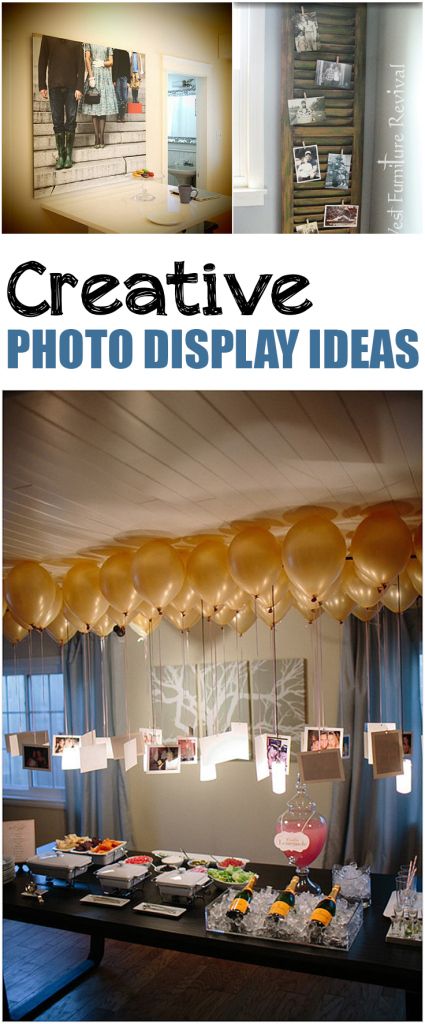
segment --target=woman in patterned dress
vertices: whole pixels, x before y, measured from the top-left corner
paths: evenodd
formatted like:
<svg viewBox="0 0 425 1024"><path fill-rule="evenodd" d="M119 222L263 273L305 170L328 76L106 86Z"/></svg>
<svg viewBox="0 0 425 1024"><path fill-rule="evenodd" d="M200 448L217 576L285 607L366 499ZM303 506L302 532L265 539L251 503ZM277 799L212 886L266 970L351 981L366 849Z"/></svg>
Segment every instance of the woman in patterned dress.
<svg viewBox="0 0 425 1024"><path fill-rule="evenodd" d="M86 88L95 87L100 94L100 103L93 106L82 101L81 112L92 116L95 134L95 148L104 148L104 135L106 118L106 114L118 114L118 105L112 79L113 48L94 44L85 44L85 62L87 73Z"/></svg>

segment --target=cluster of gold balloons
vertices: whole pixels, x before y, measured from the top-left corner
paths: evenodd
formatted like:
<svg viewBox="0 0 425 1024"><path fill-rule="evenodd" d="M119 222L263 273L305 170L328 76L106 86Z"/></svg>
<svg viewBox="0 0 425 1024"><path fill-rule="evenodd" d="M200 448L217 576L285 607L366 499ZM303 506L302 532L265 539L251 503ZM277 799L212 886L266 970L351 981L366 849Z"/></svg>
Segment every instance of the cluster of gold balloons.
<svg viewBox="0 0 425 1024"><path fill-rule="evenodd" d="M316 513L301 518L287 533L282 544L267 528L249 525L236 534L229 546L220 538L209 537L185 554L166 539L147 540L136 552L119 549L100 566L94 559L76 559L60 586L43 566L33 561L22 561L13 567L4 581L3 604L3 633L13 643L19 642L32 629L46 629L60 644L66 643L77 631L106 636L117 626L124 627L131 622L148 634L159 625L162 613L179 630L190 630L203 615L222 627L230 625L241 635L254 623L256 614L271 627L280 621L293 606L311 623L324 611L341 623L351 612L364 620L372 617L382 604L394 612L402 612L415 601L422 588L422 531L420 525L412 536L405 522L396 514L381 511L370 514L359 524L352 538L349 555L341 530L329 519Z"/></svg>

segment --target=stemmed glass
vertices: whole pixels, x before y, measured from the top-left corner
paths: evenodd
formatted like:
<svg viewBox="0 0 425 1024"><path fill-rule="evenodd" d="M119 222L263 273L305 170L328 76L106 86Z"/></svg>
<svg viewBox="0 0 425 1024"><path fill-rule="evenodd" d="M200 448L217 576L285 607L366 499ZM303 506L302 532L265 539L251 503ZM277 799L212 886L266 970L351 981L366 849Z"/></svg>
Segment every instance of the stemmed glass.
<svg viewBox="0 0 425 1024"><path fill-rule="evenodd" d="M161 181L164 179L164 175L158 175L156 174L152 177L147 178L137 172L133 172L133 177L139 179L143 182L143 186L141 192L139 192L133 197L135 201L141 201L143 202L152 201L157 197L153 193L148 191L145 183L148 181Z"/></svg>

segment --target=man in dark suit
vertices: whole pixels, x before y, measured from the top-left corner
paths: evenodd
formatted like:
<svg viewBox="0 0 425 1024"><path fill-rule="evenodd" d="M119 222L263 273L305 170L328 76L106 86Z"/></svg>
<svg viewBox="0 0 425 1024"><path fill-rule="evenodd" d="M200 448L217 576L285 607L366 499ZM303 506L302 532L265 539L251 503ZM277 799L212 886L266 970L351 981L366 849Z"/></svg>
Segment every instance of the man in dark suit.
<svg viewBox="0 0 425 1024"><path fill-rule="evenodd" d="M49 36L42 36L38 67L40 93L44 100L49 98L58 155L56 162L56 170L72 168L72 151L74 142L78 101L82 98L84 79L84 59L82 43Z"/></svg>

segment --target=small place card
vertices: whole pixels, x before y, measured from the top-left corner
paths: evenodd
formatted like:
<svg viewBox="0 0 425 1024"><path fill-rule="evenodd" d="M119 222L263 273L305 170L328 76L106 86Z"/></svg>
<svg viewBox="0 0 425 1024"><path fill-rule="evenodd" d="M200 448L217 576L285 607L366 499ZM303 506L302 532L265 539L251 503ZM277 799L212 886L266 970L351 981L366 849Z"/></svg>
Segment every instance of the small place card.
<svg viewBox="0 0 425 1024"><path fill-rule="evenodd" d="M107 750L106 743L102 744L96 744L94 743L90 745L82 745L80 749L80 769L81 773L84 773L97 770L101 770L107 768Z"/></svg>
<svg viewBox="0 0 425 1024"><path fill-rule="evenodd" d="M389 731L372 733L373 766L373 775L376 779L399 775L403 773L403 756L402 735L401 730L391 730Z"/></svg>
<svg viewBox="0 0 425 1024"><path fill-rule="evenodd" d="M3 857L10 857L14 859L15 863L21 863L34 856L36 851L35 844L35 820L30 819L26 820L7 821L3 822Z"/></svg>
<svg viewBox="0 0 425 1024"><path fill-rule="evenodd" d="M124 760L124 767L126 772L133 767L137 765L138 752L137 751L137 742L136 738L130 738L125 742L123 746Z"/></svg>
<svg viewBox="0 0 425 1024"><path fill-rule="evenodd" d="M298 760L301 776L304 783L328 781L345 781L344 769L339 748L315 752L309 751L298 754Z"/></svg>

